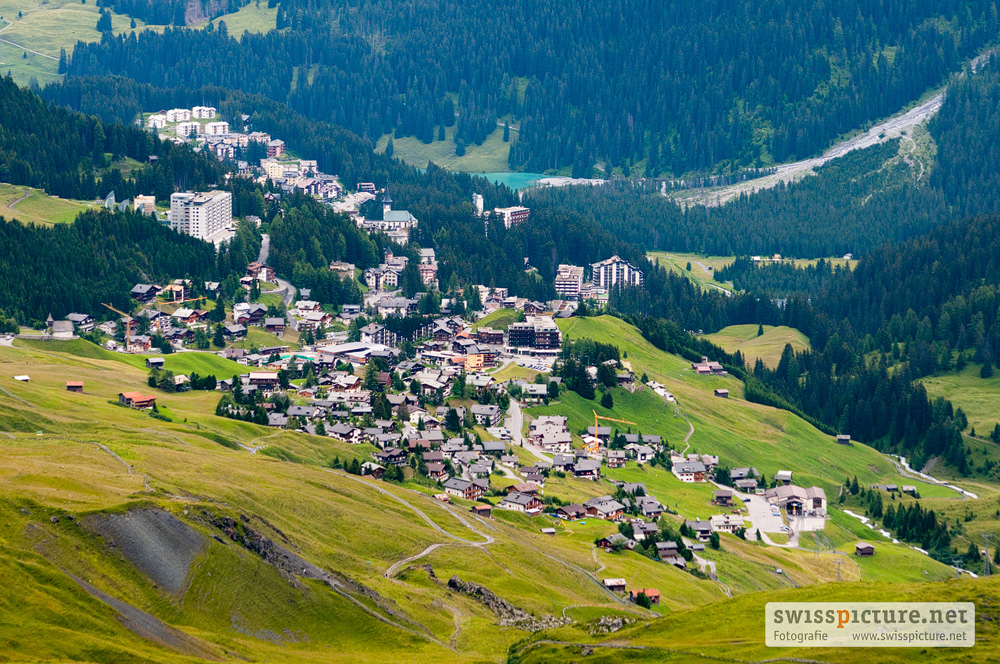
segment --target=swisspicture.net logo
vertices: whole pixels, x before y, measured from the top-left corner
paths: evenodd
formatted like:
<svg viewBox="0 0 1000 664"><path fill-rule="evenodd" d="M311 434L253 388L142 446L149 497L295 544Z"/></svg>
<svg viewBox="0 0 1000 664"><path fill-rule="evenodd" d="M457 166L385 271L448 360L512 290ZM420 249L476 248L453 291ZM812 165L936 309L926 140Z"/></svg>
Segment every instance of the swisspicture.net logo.
<svg viewBox="0 0 1000 664"><path fill-rule="evenodd" d="M972 647L975 643L975 605L970 602L883 602L877 603L811 602L791 602L787 603L767 603L765 611L766 646L774 647Z"/></svg>

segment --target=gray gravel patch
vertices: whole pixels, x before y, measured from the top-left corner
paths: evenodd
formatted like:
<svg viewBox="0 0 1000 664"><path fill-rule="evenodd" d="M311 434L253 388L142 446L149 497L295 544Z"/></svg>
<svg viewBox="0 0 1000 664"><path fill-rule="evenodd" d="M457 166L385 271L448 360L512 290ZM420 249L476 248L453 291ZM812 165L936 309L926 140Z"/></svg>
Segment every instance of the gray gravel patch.
<svg viewBox="0 0 1000 664"><path fill-rule="evenodd" d="M88 528L104 537L107 545L118 548L127 560L155 584L174 595L184 588L192 561L207 548L207 538L168 512L155 508L137 508L122 514L100 514L86 517L83 521Z"/></svg>

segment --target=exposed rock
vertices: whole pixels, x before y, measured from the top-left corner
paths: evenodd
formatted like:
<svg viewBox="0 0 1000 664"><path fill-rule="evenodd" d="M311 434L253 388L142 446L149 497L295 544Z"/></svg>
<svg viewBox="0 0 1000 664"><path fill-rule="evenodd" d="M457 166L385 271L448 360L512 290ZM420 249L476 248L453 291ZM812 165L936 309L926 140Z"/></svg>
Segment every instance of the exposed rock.
<svg viewBox="0 0 1000 664"><path fill-rule="evenodd" d="M487 607L499 617L498 624L502 626L510 626L533 632L556 627L571 623L571 619L554 616L547 616L537 617L501 598L484 586L473 582L462 581L458 576L452 576L448 582L448 588L471 597Z"/></svg>
<svg viewBox="0 0 1000 664"><path fill-rule="evenodd" d="M342 574L328 571L321 568L280 545L250 525L251 518L241 513L239 520L202 511L209 523L229 538L260 557L279 571L293 587L304 588L296 577L319 580L337 591L345 594L362 595L374 602L379 608L396 618L411 624L417 625L390 600L382 596L374 590ZM279 532L279 536L285 536Z"/></svg>
<svg viewBox="0 0 1000 664"><path fill-rule="evenodd" d="M634 622L634 619L628 618L623 618L619 616L601 616L600 619L591 623L588 630L590 634L607 634L617 632L630 623Z"/></svg>

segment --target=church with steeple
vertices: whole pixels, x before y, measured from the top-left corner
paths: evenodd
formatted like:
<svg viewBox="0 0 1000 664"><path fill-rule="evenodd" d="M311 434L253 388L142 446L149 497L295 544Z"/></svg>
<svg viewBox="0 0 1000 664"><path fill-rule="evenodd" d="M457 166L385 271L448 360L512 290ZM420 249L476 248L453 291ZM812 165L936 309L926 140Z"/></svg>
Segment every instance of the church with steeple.
<svg viewBox="0 0 1000 664"><path fill-rule="evenodd" d="M393 201L387 187L382 202L382 220L366 219L359 219L359 225L370 232L377 231L382 231L393 241L401 245L406 245L409 240L410 230L417 227L419 221L407 210L392 210Z"/></svg>

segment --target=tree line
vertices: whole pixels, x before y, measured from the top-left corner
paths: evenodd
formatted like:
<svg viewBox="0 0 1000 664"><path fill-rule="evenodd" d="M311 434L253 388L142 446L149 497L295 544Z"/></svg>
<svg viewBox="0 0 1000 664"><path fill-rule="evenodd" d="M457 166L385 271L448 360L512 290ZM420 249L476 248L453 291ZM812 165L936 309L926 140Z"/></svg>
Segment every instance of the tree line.
<svg viewBox="0 0 1000 664"><path fill-rule="evenodd" d="M835 137L899 109L945 79L999 32L996 5L986 0L860 0L804 6L790 2L758 3L751 0L611 5L594 0L542 6L531 0L512 0L500 11L484 0L460 3L335 0L286 0L280 3L275 30L234 39L222 25L197 32L176 28L103 38L100 43L78 43L66 65L69 77L118 74L160 87L218 85L255 92L289 105L311 119L331 121L373 141L387 132L431 142L446 127L455 127L455 139L465 145L480 144L496 127L497 118L514 117L520 130L510 149L510 166L537 171L571 166L574 176L589 176L595 163L625 171L641 165L647 175L711 172L729 173L818 153ZM151 17L149 0L115 0L112 7ZM179 2L161 8L178 25Z"/></svg>

